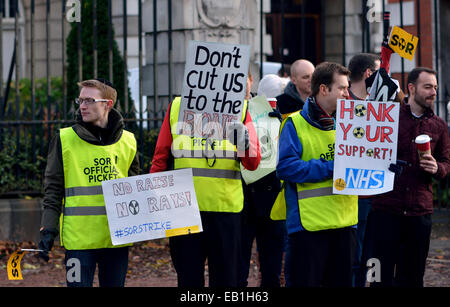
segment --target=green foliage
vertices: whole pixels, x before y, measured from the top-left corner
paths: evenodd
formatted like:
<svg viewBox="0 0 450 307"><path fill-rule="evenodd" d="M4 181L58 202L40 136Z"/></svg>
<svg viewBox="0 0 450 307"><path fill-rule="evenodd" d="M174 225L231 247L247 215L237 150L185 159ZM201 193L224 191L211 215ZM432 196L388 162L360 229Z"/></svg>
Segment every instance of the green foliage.
<svg viewBox="0 0 450 307"><path fill-rule="evenodd" d="M27 78L19 80L19 110L21 114L20 120L31 119L32 92L31 87L31 80ZM41 106L47 109L47 78L35 79L35 109L37 113ZM50 93L52 104L58 103L62 108L63 92L62 77L51 77L51 91ZM9 119L15 119L16 109L16 99L15 82L11 82L10 92L7 103L7 114L10 109L11 115ZM24 112L28 115L23 117ZM25 112L25 107L28 112Z"/></svg>
<svg viewBox="0 0 450 307"><path fill-rule="evenodd" d="M32 155L28 153L30 150L29 145L26 145L22 136L19 151L17 151L17 144L12 134L6 133L5 129L0 129L0 133L2 134L2 147L0 150L0 195L17 191L40 191L42 188L43 169L45 166L45 159L36 153L36 160L34 163L31 159Z"/></svg>
<svg viewBox="0 0 450 307"><path fill-rule="evenodd" d="M82 80L91 79L94 77L93 26L93 20L92 16L93 8L92 0L83 0L82 4L81 25L82 61ZM98 34L97 38L98 66L98 78L109 79L109 47L108 26L109 22L108 13L108 0L97 0L97 28ZM67 39L67 47L66 51L68 60L67 73L67 94L69 100L73 100L79 95L79 89L77 85L78 79L78 51L77 47L79 23L72 23L71 30ZM120 105L122 113L125 111L124 98L125 91L127 93L129 102L129 113L131 113L132 100L129 89L124 90L124 60L120 54L118 46L114 38L112 44L113 58L113 75L114 79L112 81L118 93L118 102ZM112 36L114 37L114 29L112 29ZM124 115L129 118L133 117Z"/></svg>
<svg viewBox="0 0 450 307"><path fill-rule="evenodd" d="M433 182L432 186L433 190L433 201L436 208L440 202L440 207L446 208L450 208L450 188L449 184L450 182L450 178L445 178L439 181L433 178Z"/></svg>
<svg viewBox="0 0 450 307"><path fill-rule="evenodd" d="M149 172L157 141L159 134L159 129L152 129L150 130L144 130L142 136L143 140L143 144L142 149L140 148L139 156L140 162L141 171L144 175ZM139 137L139 133L136 129L135 134L139 146L140 142Z"/></svg>

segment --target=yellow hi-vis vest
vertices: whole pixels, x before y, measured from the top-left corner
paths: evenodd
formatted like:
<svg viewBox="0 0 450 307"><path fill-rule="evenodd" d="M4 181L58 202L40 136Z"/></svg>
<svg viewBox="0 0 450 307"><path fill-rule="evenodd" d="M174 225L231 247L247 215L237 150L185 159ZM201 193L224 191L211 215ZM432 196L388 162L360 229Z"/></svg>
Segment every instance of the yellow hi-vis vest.
<svg viewBox="0 0 450 307"><path fill-rule="evenodd" d="M133 134L124 130L119 140L114 144L103 146L90 144L79 137L71 127L60 130L65 186L65 192L64 207L60 222L61 244L68 250L77 250L106 248L126 246L113 246L111 241L101 182L107 180L122 178L128 176L128 171L134 159L136 152L136 141Z"/></svg>
<svg viewBox="0 0 450 307"><path fill-rule="evenodd" d="M200 211L221 212L225 212L236 213L241 211L243 207L243 192L240 169L240 163L237 153L236 146L227 140L206 139L198 137L193 137L186 135L177 135L177 125L179 117L181 98L177 97L173 102L170 109L170 124L173 141L171 150L174 158L174 169L192 168L193 172L193 181ZM247 103L244 103L244 108L241 121L244 122L247 111Z"/></svg>
<svg viewBox="0 0 450 307"><path fill-rule="evenodd" d="M304 228L309 231L315 231L341 228L357 224L358 220L358 197L351 195L341 195L333 194L333 179L331 178L324 181L315 183L297 183L297 192L299 209L301 221ZM294 125L303 148L302 160L307 161L314 159L320 159L320 155L329 151L329 145L333 146L335 142L335 130L324 131L310 125L299 112L290 116Z"/></svg>

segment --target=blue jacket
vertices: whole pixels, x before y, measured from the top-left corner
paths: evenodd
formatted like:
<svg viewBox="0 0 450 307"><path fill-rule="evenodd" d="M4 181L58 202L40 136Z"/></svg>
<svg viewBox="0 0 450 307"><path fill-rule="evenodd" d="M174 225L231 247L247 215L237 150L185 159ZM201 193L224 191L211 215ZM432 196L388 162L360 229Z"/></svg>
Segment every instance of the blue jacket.
<svg viewBox="0 0 450 307"><path fill-rule="evenodd" d="M277 168L277 176L281 179L285 181L286 187L285 197L286 199L286 224L288 234L304 230L300 218L297 194L297 190L296 183L311 182L319 182L331 178L333 175L334 161L327 161L324 159L313 159L309 161L305 161L301 159L303 149L295 128L291 118L287 118L279 138L279 148ZM305 118L308 123L317 128L321 129L320 125L312 120L308 114L309 106L309 98L305 104L303 109L300 114Z"/></svg>

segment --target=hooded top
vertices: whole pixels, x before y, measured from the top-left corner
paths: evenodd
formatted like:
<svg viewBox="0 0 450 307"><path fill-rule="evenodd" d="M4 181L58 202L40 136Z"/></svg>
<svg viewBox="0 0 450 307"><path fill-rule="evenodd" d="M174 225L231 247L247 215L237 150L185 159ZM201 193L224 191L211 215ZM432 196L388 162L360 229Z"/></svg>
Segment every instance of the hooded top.
<svg viewBox="0 0 450 307"><path fill-rule="evenodd" d="M301 97L296 88L294 83L289 82L284 91L284 93L276 97L277 99L277 107L281 114L286 114L295 112L300 110L303 108L304 102Z"/></svg>

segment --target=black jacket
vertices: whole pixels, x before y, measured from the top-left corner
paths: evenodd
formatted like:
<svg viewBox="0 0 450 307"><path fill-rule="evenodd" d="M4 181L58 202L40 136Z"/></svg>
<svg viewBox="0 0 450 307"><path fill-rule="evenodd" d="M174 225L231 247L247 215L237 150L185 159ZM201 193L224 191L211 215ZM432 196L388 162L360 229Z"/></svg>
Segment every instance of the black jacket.
<svg viewBox="0 0 450 307"><path fill-rule="evenodd" d="M62 209L62 201L65 195L64 171L63 166L60 136L58 131L53 138L50 144L48 153L47 164L45 172L44 185L43 213L41 221L41 226L45 229L58 229L59 219ZM109 114L107 127L105 129L83 122L80 113L77 114L77 123L72 127L78 136L88 143L96 145L109 145L117 142L120 138L125 126L122 117L118 111L112 109ZM138 153L136 154L128 172L128 176L140 175L140 171Z"/></svg>

